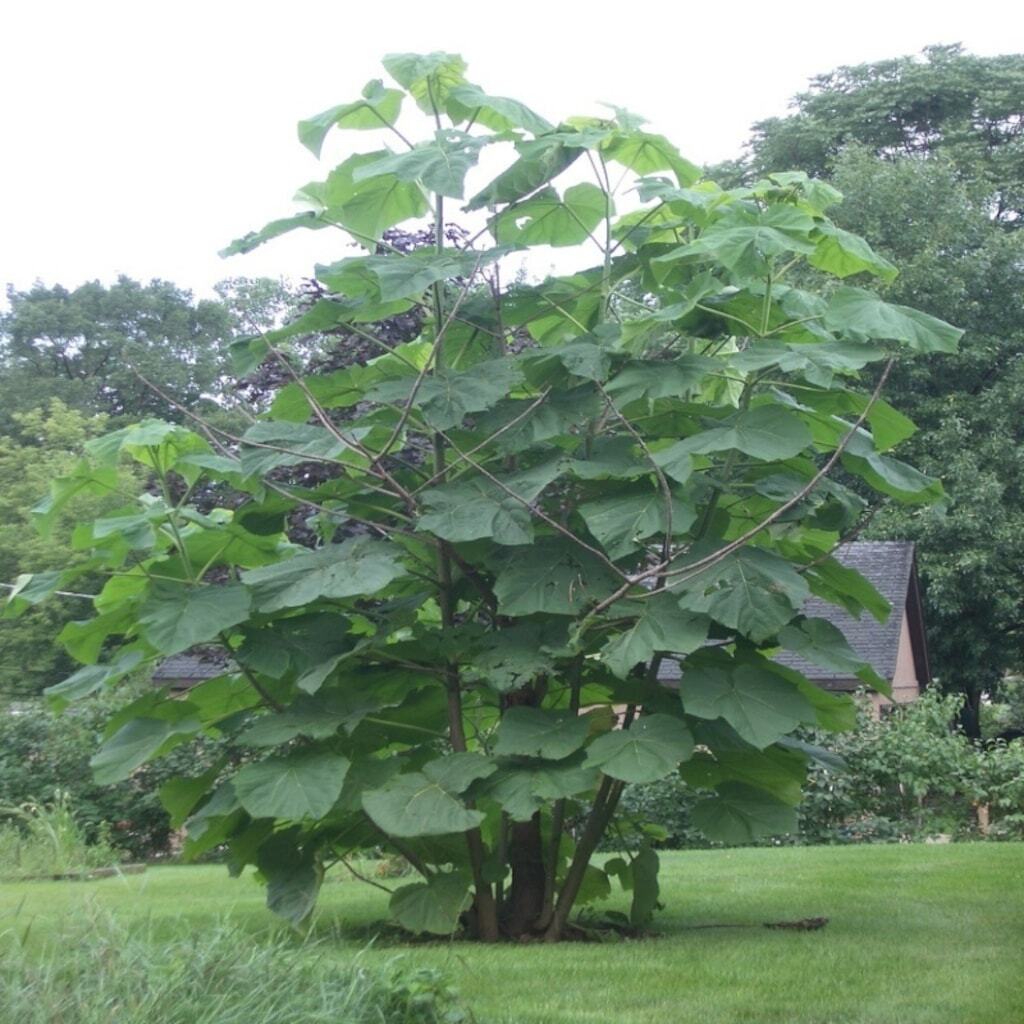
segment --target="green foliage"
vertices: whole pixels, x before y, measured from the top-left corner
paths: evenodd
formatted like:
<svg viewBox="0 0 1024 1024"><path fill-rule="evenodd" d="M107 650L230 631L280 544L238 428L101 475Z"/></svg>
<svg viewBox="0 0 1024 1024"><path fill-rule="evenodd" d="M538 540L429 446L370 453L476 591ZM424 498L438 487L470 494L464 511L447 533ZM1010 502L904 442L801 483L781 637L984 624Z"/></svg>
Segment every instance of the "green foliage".
<svg viewBox="0 0 1024 1024"><path fill-rule="evenodd" d="M106 837L123 856L137 861L167 855L172 843L172 824L157 792L171 780L183 776L202 776L203 769L217 765L224 751L222 744L208 737L179 748L167 756L137 769L129 778L111 785L100 785L94 780L89 761L101 745L103 728L115 707L110 699L82 701L58 717L39 702L22 702L0 711L0 805L51 805L66 793L77 826L90 846ZM189 810L206 791L212 780L206 777Z"/></svg>
<svg viewBox="0 0 1024 1024"><path fill-rule="evenodd" d="M41 537L33 527L32 509L45 497L52 481L73 473L84 443L104 430L108 422L104 416L87 416L54 399L45 409L11 415L11 425L0 441L0 583L23 587L0 619L0 696L32 696L72 672L75 664L54 640L64 625L89 613L88 595L103 582L89 571L88 556L74 540L74 521L98 518L115 509L140 490L136 475L126 468L105 473L105 485L91 489L71 483L66 506L48 518L46 535ZM44 601L63 578L70 593L84 593L86 598L68 597L49 603Z"/></svg>
<svg viewBox="0 0 1024 1024"><path fill-rule="evenodd" d="M181 413L136 376L136 371L155 383L176 403L195 408L217 386L232 333L231 315L222 303L210 300L194 301L191 294L167 282L153 281L145 286L123 276L109 288L94 280L71 290L38 284L25 293L8 289L9 311L0 318L0 366L2 370L2 425L8 428L12 413L35 410L55 398L85 414L135 418L151 415L177 420Z"/></svg>
<svg viewBox="0 0 1024 1024"><path fill-rule="evenodd" d="M844 146L858 141L886 160L940 156L952 159L964 180L975 182L995 198L995 217L1011 227L1024 215L1024 165L1021 153L1020 95L1024 85L1024 62L1018 53L987 57L965 53L959 45L927 47L920 57L907 56L871 64L845 66L812 79L810 90L796 97L796 114L755 124L753 143L759 164L766 168L794 167L825 176Z"/></svg>
<svg viewBox="0 0 1024 1024"><path fill-rule="evenodd" d="M316 1020L344 1021L348 1024L454 1024L470 1020L457 993L438 970L412 967L397 959L385 967L369 967L357 957L341 965L326 958L320 945L310 940L298 946L285 936L257 942L227 920L202 930L201 934L169 940L150 925L132 928L95 912L60 929L40 950L26 946L11 932L4 936L0 959L0 997L11 1019L30 1024L49 1024L57 1020L78 1024L100 1024L111 1019L112 1007L120 1024L237 1024L260 1021L294 1024Z"/></svg>
<svg viewBox="0 0 1024 1024"><path fill-rule="evenodd" d="M864 579L837 571L829 553L864 505L849 487L824 478L839 461L868 488L918 503L942 493L940 485L887 454L906 425L856 386L864 362L951 349L960 332L864 290L798 287L796 275L806 259L845 278L855 257L885 281L892 269L836 230L824 212L838 194L801 174L772 175L746 188L723 192L631 113L563 122L556 130L518 104L486 95L465 80L461 58L439 53L386 57L385 68L427 118L425 141L410 141L390 123L398 100L371 83L362 99L303 123L299 135L316 149L334 128L367 129L372 114L406 150L357 153L299 194L314 210L267 226L229 247L237 253L295 228L342 229L370 252L316 270L325 294L313 311L370 339L380 355L322 378L296 377L242 437L147 420L90 444L90 460L54 487L44 513L56 517L73 495L96 488L95 472L132 460L154 476L160 496L82 530L98 571L112 573L95 600L97 617L64 632L70 651L89 665L137 655L146 663L193 643L220 642L232 660L224 675L178 699L154 693L117 713L93 765L113 780L203 734L261 751L256 760L199 795L187 823L189 855L226 844L233 871L254 862L268 885L268 903L296 923L311 911L327 862L385 844L423 876L392 904L400 923L434 933L461 926L485 941L531 933L563 938L572 908L609 893L610 877L590 861L627 782L656 780L693 761L697 748L728 759L700 813L707 829L730 841L788 826L792 805L756 768L777 753L805 766L806 755L782 744L799 727L841 725L843 700L820 696L796 673L773 670L770 656L812 592L859 612L880 602ZM516 160L466 205L489 210L489 241L448 243L445 199L460 196L482 150L511 142ZM581 245L581 260L599 262L540 284L503 285L491 265L510 248ZM386 229L432 210L435 246L410 253L381 241ZM619 880L634 885L636 920L646 922L657 899L656 858ZM303 320L265 334L247 355L288 361L287 342L307 329ZM383 335L386 318L415 307L422 319L419 338L394 344ZM228 507L202 510L188 501L196 488L233 487ZM657 685L656 668L667 659L683 665L678 695ZM638 188L643 212L659 229L640 234L636 212L616 213ZM303 545L285 533L285 518L311 517ZM61 702L98 681L90 674L52 692ZM645 316L623 320L618 311L639 288ZM300 485L282 469L317 467ZM595 181L560 182L570 165ZM578 813L586 823L575 836L564 825Z"/></svg>
<svg viewBox="0 0 1024 1024"><path fill-rule="evenodd" d="M772 752L759 766L721 754L713 761L695 759L681 768L679 775L625 790L619 834L635 845L643 835L640 825L656 825L664 832L659 844L669 847L704 847L719 839L737 843L780 842L806 844L833 844L919 840L940 834L973 839L1019 838L1024 832L1024 741L973 743L954 725L962 698L931 689L916 701L875 718L865 701L860 707L856 727L852 731L815 737L826 746L819 750L805 782L801 763ZM701 792L716 783L721 794L723 779L732 779L729 799L715 806L702 800ZM754 801L751 785L772 788L778 802ZM987 807L987 824L983 829L978 814L979 806Z"/></svg>
<svg viewBox="0 0 1024 1024"><path fill-rule="evenodd" d="M818 766L811 772L808 798L802 809L801 831L812 841L848 841L860 838L918 838L942 832L978 837L977 805L989 805L993 838L1020 837L1024 823L1024 745L1020 741L975 745L954 724L962 702L961 696L930 690L916 701L879 720L863 713L856 731L831 740L831 746L844 763L843 767Z"/></svg>
<svg viewBox="0 0 1024 1024"><path fill-rule="evenodd" d="M1022 561L1024 493L1019 472L1024 418L1024 308L1013 298L1024 292L1024 248L1020 102L1024 65L1021 55L980 57L951 46L928 48L923 55L840 69L813 79L810 90L796 97L794 114L755 125L751 157L738 178L751 180L770 168L795 167L826 175L847 197L834 215L840 228L870 237L877 255L901 268L886 297L965 327L968 341L956 356L907 362L895 368L889 385L899 404L922 428L907 446L914 465L944 480L946 500L926 513L889 504L872 522L874 536L916 540L923 581L933 669L943 689L965 693L964 726L977 736L982 694L995 692L1003 675L1024 665L1023 596L1014 568Z"/></svg>
<svg viewBox="0 0 1024 1024"><path fill-rule="evenodd" d="M75 817L74 809L67 791L57 791L51 803L44 804L0 805L0 877L8 881L23 878L53 878L116 865L121 859L120 851L114 848L107 837L108 831L105 827L100 835L88 843Z"/></svg>

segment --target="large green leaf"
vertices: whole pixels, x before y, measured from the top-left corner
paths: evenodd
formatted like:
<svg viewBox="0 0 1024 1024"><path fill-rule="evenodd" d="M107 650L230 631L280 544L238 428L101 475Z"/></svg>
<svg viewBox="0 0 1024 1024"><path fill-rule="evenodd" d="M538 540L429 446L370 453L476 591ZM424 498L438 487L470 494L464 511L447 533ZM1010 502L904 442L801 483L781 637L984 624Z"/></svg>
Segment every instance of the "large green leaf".
<svg viewBox="0 0 1024 1024"><path fill-rule="evenodd" d="M602 649L603 661L617 677L625 679L639 663L648 663L657 652L687 654L699 648L707 637L709 622L705 616L682 611L674 598L668 594L659 594L642 602L638 617L628 628L611 636Z"/></svg>
<svg viewBox="0 0 1024 1024"><path fill-rule="evenodd" d="M129 650L121 653L107 664L86 665L61 682L46 688L44 692L51 707L56 711L63 710L69 703L82 699L119 680L139 666L144 658L142 652Z"/></svg>
<svg viewBox="0 0 1024 1024"><path fill-rule="evenodd" d="M381 80L373 79L362 89L361 99L351 103L335 106L309 119L299 122L298 135L300 142L319 158L324 139L332 127L367 130L393 126L398 119L404 94L399 90L385 88Z"/></svg>
<svg viewBox="0 0 1024 1024"><path fill-rule="evenodd" d="M735 731L720 720L701 722L694 730L698 745L708 748L680 767L680 775L687 784L700 789L713 789L725 782L738 782L766 791L779 800L794 807L800 803L807 772L807 757L802 753L775 745L759 750L739 738Z"/></svg>
<svg viewBox="0 0 1024 1024"><path fill-rule="evenodd" d="M275 564L248 571L242 574L243 583L251 590L255 608L264 613L305 605L320 598L343 598L375 593L403 574L404 570L397 560L397 552L388 544L363 537L349 539L338 545L331 544L317 550L305 552Z"/></svg>
<svg viewBox="0 0 1024 1024"><path fill-rule="evenodd" d="M393 174L382 174L356 182L355 173L363 167L388 155L387 150L352 156L334 169L325 182L308 183L298 194L298 198L316 205L319 211L313 215L323 222L335 223L350 231L358 242L369 247L381 237L386 229L408 219L425 215L429 208L429 202L420 185L413 181L403 181Z"/></svg>
<svg viewBox="0 0 1024 1024"><path fill-rule="evenodd" d="M648 487L642 492L630 492L589 502L580 506L579 511L592 535L598 540L611 559L618 559L638 549L642 541L657 534L664 534L670 526L673 534L683 533L694 521L696 514L694 508L673 496L671 500L671 520L670 524L664 495L661 490Z"/></svg>
<svg viewBox="0 0 1024 1024"><path fill-rule="evenodd" d="M116 492L119 484L117 470L112 466L96 466L84 459L77 463L72 473L52 481L49 494L31 509L35 525L44 537L48 536L61 513L75 497L83 495L104 495Z"/></svg>
<svg viewBox="0 0 1024 1024"><path fill-rule="evenodd" d="M580 157L583 152L581 148L567 146L555 139L541 138L535 141L518 145L520 158L467 203L466 210L471 211L486 207L515 202L529 195L556 177Z"/></svg>
<svg viewBox="0 0 1024 1024"><path fill-rule="evenodd" d="M527 821L552 800L574 797L593 790L598 780L598 770L581 764L581 757L571 757L559 762L533 761L504 766L484 781L477 794L497 802L514 821Z"/></svg>
<svg viewBox="0 0 1024 1024"><path fill-rule="evenodd" d="M421 249L408 253L389 253L344 259L330 265L317 267L317 279L333 291L355 298L366 298L375 302L391 303L419 296L433 284L455 277L470 277L476 270L500 257L505 251L497 249L461 252L451 250L439 253L429 249ZM342 372L358 395L375 380L397 375L385 372L386 365L382 359L363 367L352 367ZM397 376L406 376L415 369L407 367Z"/></svg>
<svg viewBox="0 0 1024 1024"><path fill-rule="evenodd" d="M547 540L536 542L500 569L495 580L494 591L502 615L524 616L542 612L564 615L574 615L587 604L609 593L616 580L604 566L588 553L563 540Z"/></svg>
<svg viewBox="0 0 1024 1024"><path fill-rule="evenodd" d="M498 545L528 545L533 539L532 513L526 503L532 503L539 495L560 473L562 464L559 460L550 460L530 469L502 476L504 487L518 496L518 500L489 480L479 478L463 483L456 483L424 491L421 498L429 510L419 519L419 527L447 540L461 542L491 537Z"/></svg>
<svg viewBox="0 0 1024 1024"><path fill-rule="evenodd" d="M589 730L589 722L583 717L572 713L525 706L515 706L506 711L502 717L493 751L500 756L514 755L558 760L568 756L578 750L586 740Z"/></svg>
<svg viewBox="0 0 1024 1024"><path fill-rule="evenodd" d="M133 771L151 758L169 749L200 729L200 722L194 718L188 717L171 720L160 718L139 717L129 720L108 739L90 761L95 781L100 785L109 785L129 777Z"/></svg>
<svg viewBox="0 0 1024 1024"><path fill-rule="evenodd" d="M635 927L639 928L648 926L658 905L660 890L658 882L658 874L660 865L658 856L648 843L644 843L631 862L631 877L633 894L630 911L630 923Z"/></svg>
<svg viewBox="0 0 1024 1024"><path fill-rule="evenodd" d="M5 619L16 618L29 608L50 598L66 581L66 574L64 570L33 573L21 573L15 579L13 586L0 595L2 610L0 617Z"/></svg>
<svg viewBox="0 0 1024 1024"><path fill-rule="evenodd" d="M588 380L602 381L606 378L611 360L609 351L605 347L590 341L578 341L561 345L553 349L525 353L521 363L528 381L538 388L566 381L571 375Z"/></svg>
<svg viewBox="0 0 1024 1024"><path fill-rule="evenodd" d="M180 828L199 802L209 791L224 768L224 761L220 760L199 776L191 777L180 776L168 780L159 788L158 794L161 804L168 813L173 828Z"/></svg>
<svg viewBox="0 0 1024 1024"><path fill-rule="evenodd" d="M601 145L601 151L605 158L616 162L641 175L668 170L675 174L680 186L686 187L695 184L701 177L700 168L684 158L675 146L663 136L635 130L615 133Z"/></svg>
<svg viewBox="0 0 1024 1024"><path fill-rule="evenodd" d="M428 762L423 769L423 775L440 786L447 792L454 794L462 794L477 780L488 777L497 770L497 765L484 754L473 751L452 753Z"/></svg>
<svg viewBox="0 0 1024 1024"><path fill-rule="evenodd" d="M468 678L478 678L493 690L503 693L522 688L539 674L553 672L556 666L551 649L560 647L564 641L564 630L553 628L551 623L522 622L484 635L469 651Z"/></svg>
<svg viewBox="0 0 1024 1024"><path fill-rule="evenodd" d="M426 188L439 194L456 198L463 199L465 175L476 165L480 150L487 140L449 129L436 132L434 141L420 144L410 150L388 155L355 171L354 180L358 182L377 175L392 174L401 181L418 181Z"/></svg>
<svg viewBox="0 0 1024 1024"><path fill-rule="evenodd" d="M288 217L276 219L268 223L261 230L249 232L233 241L217 254L224 258L234 255L247 254L265 243L299 228L314 230L319 230L331 226L329 222L324 220L317 211L305 211Z"/></svg>
<svg viewBox="0 0 1024 1024"><path fill-rule="evenodd" d="M818 226L818 239L815 251L807 259L811 265L841 278L862 272L872 273L890 284L898 274L897 268L885 258L875 253L864 239L826 222Z"/></svg>
<svg viewBox="0 0 1024 1024"><path fill-rule="evenodd" d="M865 610L880 622L885 622L891 612L891 605L866 578L853 568L844 565L832 556L817 559L804 573L813 593L832 603L843 606L853 615L858 617Z"/></svg>
<svg viewBox="0 0 1024 1024"><path fill-rule="evenodd" d="M455 124L470 120L502 133L513 128L523 128L537 135L550 131L554 128L548 121L517 100L485 94L478 86L467 84L457 86L450 90L447 101L447 112Z"/></svg>
<svg viewBox="0 0 1024 1024"><path fill-rule="evenodd" d="M606 384L606 390L615 397L617 406L623 408L633 401L644 399L650 401L660 398L685 398L696 390L711 371L719 365L716 361L695 355L683 355L671 361L645 362L631 362Z"/></svg>
<svg viewBox="0 0 1024 1024"><path fill-rule="evenodd" d="M447 430L460 424L466 415L490 409L506 396L521 378L520 371L506 360L489 360L464 371L450 371L436 372L422 379L413 399L414 407L420 410L427 425L439 430ZM407 403L415 385L415 380L402 379L382 382L366 394L367 400L398 404Z"/></svg>
<svg viewBox="0 0 1024 1024"><path fill-rule="evenodd" d="M335 735L343 725L356 724L366 715L361 708L353 713L350 703L341 695L334 695L330 698L303 693L283 711L268 713L258 718L255 723L239 736L238 743L244 746L259 747L277 746L300 736L312 739L325 739ZM370 710L378 710L385 705L375 701L370 704Z"/></svg>
<svg viewBox="0 0 1024 1024"><path fill-rule="evenodd" d="M810 594L807 583L788 561L771 552L746 546L734 552L722 561L686 580L680 602L682 609L706 614L727 627L759 641L772 636L792 619Z"/></svg>
<svg viewBox="0 0 1024 1024"><path fill-rule="evenodd" d="M430 510L419 518L419 528L444 539L457 542L491 538L498 544L510 546L529 544L533 539L533 523L529 508L503 493L487 481L473 481L423 493Z"/></svg>
<svg viewBox="0 0 1024 1024"><path fill-rule="evenodd" d="M585 450L586 457L575 459L569 467L573 475L580 479L589 480L620 479L627 480L651 474L651 465L644 457L634 439L630 437L601 438L590 444L589 451Z"/></svg>
<svg viewBox="0 0 1024 1024"><path fill-rule="evenodd" d="M112 610L85 620L74 620L67 622L56 638L74 659L89 664L97 662L104 647L111 636L127 634L133 627L134 623L133 609L125 602L115 602Z"/></svg>
<svg viewBox="0 0 1024 1024"><path fill-rule="evenodd" d="M775 673L754 664L740 664L736 666L712 665L687 665L680 683L680 695L686 714L705 719L723 718L745 740L758 749L763 749L802 724L815 722L814 710L804 696L792 685Z"/></svg>
<svg viewBox="0 0 1024 1024"><path fill-rule="evenodd" d="M739 412L728 426L715 428L687 438L682 444L695 455L736 449L754 458L771 461L790 459L799 454L812 443L812 432L798 415L777 405L766 405Z"/></svg>
<svg viewBox="0 0 1024 1024"><path fill-rule="evenodd" d="M827 691L804 677L801 673L777 663L771 663L771 671L789 681L804 697L814 710L815 723L819 728L837 732L853 730L856 726L858 717L858 708L852 694ZM790 742L791 737L787 737L779 742Z"/></svg>
<svg viewBox="0 0 1024 1024"><path fill-rule="evenodd" d="M722 266L740 273L758 274L763 272L765 259L786 253L812 254L816 247L807 237L816 224L811 217L791 206L773 206L766 211L754 214L742 211L732 213L713 224L695 241L656 258L654 262L670 262L685 257L713 256Z"/></svg>
<svg viewBox="0 0 1024 1024"><path fill-rule="evenodd" d="M797 828L796 809L760 790L740 783L724 783L718 789L718 794L714 797L699 801L695 804L691 813L692 821L708 838L731 845L748 844L763 836L795 832Z"/></svg>
<svg viewBox="0 0 1024 1024"><path fill-rule="evenodd" d="M926 475L909 465L877 451L868 436L862 432L858 432L851 439L841 458L844 468L865 480L874 489L909 504L932 504L943 496L944 491L940 480Z"/></svg>
<svg viewBox="0 0 1024 1024"><path fill-rule="evenodd" d="M629 729L617 729L600 736L588 747L586 765L600 769L605 774L628 783L649 783L665 777L693 754L694 744L693 736L683 722L669 715L653 714L639 717Z"/></svg>
<svg viewBox="0 0 1024 1024"><path fill-rule="evenodd" d="M834 340L810 344L801 342L792 344L766 339L729 358L732 366L743 373L775 366L788 373L802 373L808 382L823 388L831 388L836 374L861 369L869 363L883 358L887 355L883 348L860 342ZM818 397L810 393L809 398Z"/></svg>
<svg viewBox="0 0 1024 1024"><path fill-rule="evenodd" d="M441 113L445 110L448 98L453 90L466 83L464 76L466 64L462 56L436 51L428 54L403 53L389 54L383 58L382 63L390 75L413 96L421 110L428 114Z"/></svg>
<svg viewBox="0 0 1024 1024"><path fill-rule="evenodd" d="M424 836L463 832L478 826L484 817L481 812L468 809L437 782L420 772L411 772L396 776L379 789L364 792L362 796L363 808L376 825L389 835L400 837Z"/></svg>
<svg viewBox="0 0 1024 1024"><path fill-rule="evenodd" d="M601 189L589 183L581 183L567 188L561 198L553 188L546 188L532 197L505 210L492 220L490 228L498 244L567 246L578 244L587 239L610 208L610 201Z"/></svg>
<svg viewBox="0 0 1024 1024"><path fill-rule="evenodd" d="M854 676L883 693L888 691L889 685L871 666L852 649L843 633L828 620L820 618L803 618L779 630L778 639L783 647L800 655L807 660L830 671L844 673Z"/></svg>
<svg viewBox="0 0 1024 1024"><path fill-rule="evenodd" d="M844 287L837 290L831 298L824 321L827 328L857 340L891 340L904 343L916 351L954 353L964 332L932 316L909 307L887 303L874 294L862 289Z"/></svg>
<svg viewBox="0 0 1024 1024"><path fill-rule="evenodd" d="M247 812L255 818L264 817L297 821L308 818L319 819L325 816L338 799L349 764L349 760L337 754L300 752L281 758L271 758L244 766L232 780L237 797Z"/></svg>
<svg viewBox="0 0 1024 1024"><path fill-rule="evenodd" d="M250 615L251 595L242 584L207 585L193 586L158 580L152 584L149 596L139 612L140 629L145 639L162 654L173 654L216 638L224 631L246 620Z"/></svg>
<svg viewBox="0 0 1024 1024"><path fill-rule="evenodd" d="M418 882L403 886L395 890L390 899L389 908L392 917L406 930L415 934L424 933L450 936L458 927L460 914L469 907L469 877L460 872L442 872L431 876L426 882Z"/></svg>
<svg viewBox="0 0 1024 1024"><path fill-rule="evenodd" d="M256 859L260 872L267 881L267 905L271 911L297 927L309 916L313 909L323 881L324 868L312 849L297 847L291 833L283 833L272 837L260 846Z"/></svg>

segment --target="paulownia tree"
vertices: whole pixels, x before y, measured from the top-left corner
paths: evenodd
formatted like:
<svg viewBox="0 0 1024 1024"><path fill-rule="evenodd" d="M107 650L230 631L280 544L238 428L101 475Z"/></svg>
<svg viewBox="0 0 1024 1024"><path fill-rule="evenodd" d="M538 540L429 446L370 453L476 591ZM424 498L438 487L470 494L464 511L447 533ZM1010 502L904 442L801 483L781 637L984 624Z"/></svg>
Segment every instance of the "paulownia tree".
<svg viewBox="0 0 1024 1024"><path fill-rule="evenodd" d="M372 848L397 851L421 877L394 890L390 912L410 931L562 939L574 908L608 893L613 880L632 893L631 925L643 928L658 902L657 858L649 845L602 868L590 862L625 786L677 773L707 793L693 815L706 834L730 843L790 829L810 749L790 735L805 725L841 730L853 722L853 707L772 660L780 647L885 688L829 623L800 614L810 595L883 618L890 609L866 581L832 557L836 544L857 522L863 502L829 474L839 467L900 502L929 502L941 487L888 454L914 427L878 396L856 389L857 370L872 362L956 348L959 330L838 278L892 280L896 269L825 216L840 194L798 172L725 192L628 111L552 124L514 100L489 95L466 80L460 57L437 53L385 58L395 88L373 80L358 98L299 124L299 139L316 154L333 129L377 131L385 138L298 193L311 208L237 241L228 251L241 253L292 229L337 230L366 249L315 271L325 295L296 322L240 345L242 371L270 358L288 369L289 340L341 325L380 350L374 359L324 375L292 374L267 413L240 435L149 420L93 442L76 473L55 483L45 515L74 493L109 490L121 459L138 461L154 478L154 493L78 531L76 540L111 577L95 599L96 617L67 626L62 638L85 667L50 691L59 704L110 686L136 668L200 644L221 644L230 657L224 673L176 699L155 687L115 715L94 766L100 779L116 780L202 731L228 736L251 756L234 774L218 769L168 785L162 795L193 856L224 846L232 872L256 864L273 909L299 923L311 912L326 866ZM536 246L579 247L581 269L534 284L501 285L501 258ZM426 217L436 225L435 246L403 253L380 242L387 229ZM374 325L416 309L423 331L413 342L389 343ZM248 499L201 515L188 496L213 482ZM507 168L480 189L465 184L485 147L509 157ZM482 219L480 232L455 245L444 227L453 202ZM283 524L302 507L320 542L313 548L289 542ZM24 579L13 606L40 600L68 575ZM307 488L289 468L312 463L330 468ZM417 108L428 121L423 142L408 137ZM670 661L682 670L677 686L658 681Z"/></svg>

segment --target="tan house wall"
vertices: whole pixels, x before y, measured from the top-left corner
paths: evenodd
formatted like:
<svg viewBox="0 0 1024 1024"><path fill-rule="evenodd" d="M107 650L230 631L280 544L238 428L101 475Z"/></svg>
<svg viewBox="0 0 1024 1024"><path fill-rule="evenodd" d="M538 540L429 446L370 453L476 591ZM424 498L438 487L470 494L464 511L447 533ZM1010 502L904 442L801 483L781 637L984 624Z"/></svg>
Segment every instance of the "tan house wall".
<svg viewBox="0 0 1024 1024"><path fill-rule="evenodd" d="M877 710L890 704L903 704L913 702L920 694L920 682L917 677L913 654L908 618L905 610L902 619L896 664L892 681L892 699L876 693L871 695L872 703Z"/></svg>

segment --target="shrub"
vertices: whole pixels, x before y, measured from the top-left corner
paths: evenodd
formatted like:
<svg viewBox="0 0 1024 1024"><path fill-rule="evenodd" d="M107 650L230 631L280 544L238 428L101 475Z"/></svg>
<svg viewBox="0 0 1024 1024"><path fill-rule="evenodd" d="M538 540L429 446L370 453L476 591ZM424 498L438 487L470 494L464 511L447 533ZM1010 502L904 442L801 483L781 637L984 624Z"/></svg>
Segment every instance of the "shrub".
<svg viewBox="0 0 1024 1024"><path fill-rule="evenodd" d="M106 829L102 829L92 843L88 843L76 818L67 792L59 791L50 804L24 804L20 806L0 806L0 816L9 816L9 823L0 825L0 879L63 875L95 868L116 865L122 858L122 854L109 841Z"/></svg>
<svg viewBox="0 0 1024 1024"><path fill-rule="evenodd" d="M25 702L0 710L0 804L9 806L52 803L62 791L67 794L86 842L95 843L106 833L111 844L135 861L166 855L173 837L169 816L158 799L157 791L166 779L179 774L198 774L216 762L222 745L206 736L174 751L165 759L143 766L123 781L109 787L95 784L89 761L99 748L102 734L112 709L110 700L94 699L77 704L60 715L53 714L41 701Z"/></svg>
<svg viewBox="0 0 1024 1024"><path fill-rule="evenodd" d="M866 702L860 704L856 729L827 737L810 736L843 760L843 766L816 763L809 772L796 833L765 841L813 844L910 841L945 833L962 838L1006 839L1024 837L1024 741L975 744L954 726L963 697L930 690L912 704L893 709L885 718L874 719ZM658 842L669 848L707 847L714 844L692 823L691 810L703 794L676 775L649 785L629 787L623 797L619 836L609 847L634 844L631 828L635 821L653 822L664 831ZM991 819L987 830L980 829L976 810L986 805Z"/></svg>
<svg viewBox="0 0 1024 1024"><path fill-rule="evenodd" d="M110 919L96 918L70 927L40 950L25 947L12 933L0 940L0 1005L6 1007L4 1019L24 1024L221 1024L454 1024L471 1020L441 973L435 970L409 968L397 961L385 969L369 969L356 959L342 964L321 954L320 946L281 938L261 943L242 935L225 923L196 935L170 940L127 928Z"/></svg>

